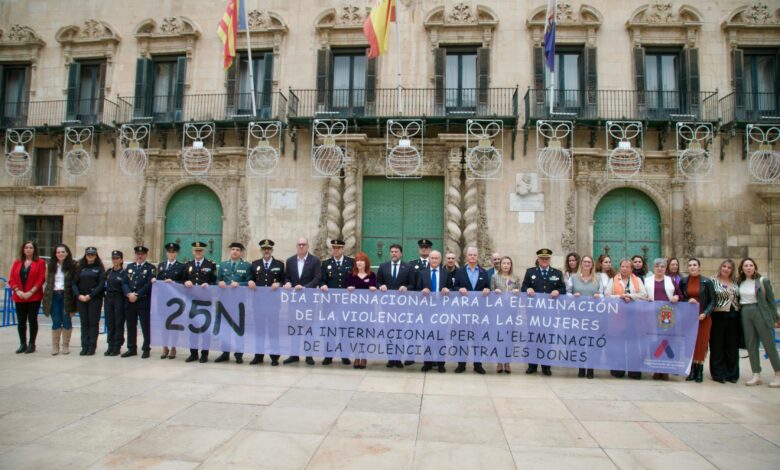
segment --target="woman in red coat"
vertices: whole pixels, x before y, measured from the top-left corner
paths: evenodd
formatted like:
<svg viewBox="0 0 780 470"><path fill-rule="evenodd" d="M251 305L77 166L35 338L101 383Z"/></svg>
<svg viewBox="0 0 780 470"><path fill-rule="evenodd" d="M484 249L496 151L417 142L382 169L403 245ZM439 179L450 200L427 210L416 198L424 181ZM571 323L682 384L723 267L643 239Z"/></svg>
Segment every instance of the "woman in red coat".
<svg viewBox="0 0 780 470"><path fill-rule="evenodd" d="M15 260L11 268L8 285L12 290L13 294L12 298L15 303L20 343L16 353L35 353L35 344L38 328L37 317L43 295L43 286L45 279L45 261L39 258L37 245L32 241L25 241L20 250L19 259ZM28 345L27 338L27 323L30 327L30 337Z"/></svg>

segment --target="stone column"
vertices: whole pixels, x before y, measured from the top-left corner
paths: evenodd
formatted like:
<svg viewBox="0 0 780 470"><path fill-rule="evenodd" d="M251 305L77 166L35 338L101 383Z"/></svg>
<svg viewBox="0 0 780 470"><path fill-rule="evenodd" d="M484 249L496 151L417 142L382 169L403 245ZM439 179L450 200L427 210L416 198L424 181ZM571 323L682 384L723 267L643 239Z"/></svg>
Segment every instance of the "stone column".
<svg viewBox="0 0 780 470"><path fill-rule="evenodd" d="M453 252L458 260L461 258L462 250L461 242L462 232L461 227L463 219L463 215L461 211L461 170L462 172L461 162L460 149L451 149L449 155L447 167L447 184L446 207L446 233L445 250Z"/></svg>
<svg viewBox="0 0 780 470"><path fill-rule="evenodd" d="M591 203L589 184L589 177L584 176L577 176L575 181L576 195L576 223L575 230L576 244L575 251L582 253L593 253L593 215L594 208Z"/></svg>
<svg viewBox="0 0 780 470"><path fill-rule="evenodd" d="M768 248L768 266L758 272L766 272L768 277L775 282L775 286L780 280L780 263L776 262L776 258L780 252L780 190L775 188L759 191L758 196L766 203L767 211L767 222Z"/></svg>
<svg viewBox="0 0 780 470"><path fill-rule="evenodd" d="M682 180L675 178L672 183L671 214L666 215L670 220L671 226L668 232L670 232L670 238L662 240L664 245L671 244L671 252L665 253L668 256L674 256L681 258L685 256L684 225L684 193L685 185ZM662 223L666 222L662 216Z"/></svg>
<svg viewBox="0 0 780 470"><path fill-rule="evenodd" d="M345 253L355 253L357 245L357 213L358 205L357 200L358 192L357 188L358 172L358 166L355 159L350 159L347 163L345 169L343 200L343 209L342 216L343 224L341 232L344 238L345 246Z"/></svg>

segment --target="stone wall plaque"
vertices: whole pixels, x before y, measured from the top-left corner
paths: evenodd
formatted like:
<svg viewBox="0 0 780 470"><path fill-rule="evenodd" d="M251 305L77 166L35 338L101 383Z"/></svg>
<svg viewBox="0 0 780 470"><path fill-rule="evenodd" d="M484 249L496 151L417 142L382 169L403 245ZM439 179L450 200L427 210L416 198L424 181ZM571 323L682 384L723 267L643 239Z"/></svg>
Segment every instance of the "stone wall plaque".
<svg viewBox="0 0 780 470"><path fill-rule="evenodd" d="M298 191L294 189L285 188L287 189L273 189L269 190L270 196L270 207L273 209L278 209L282 210L295 209L297 208L297 201Z"/></svg>

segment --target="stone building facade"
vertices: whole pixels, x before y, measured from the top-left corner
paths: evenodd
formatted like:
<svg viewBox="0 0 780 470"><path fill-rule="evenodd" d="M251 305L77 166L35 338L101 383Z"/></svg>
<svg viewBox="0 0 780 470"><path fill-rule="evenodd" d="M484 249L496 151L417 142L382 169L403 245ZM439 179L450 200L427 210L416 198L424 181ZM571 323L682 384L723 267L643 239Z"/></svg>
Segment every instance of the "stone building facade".
<svg viewBox="0 0 780 470"><path fill-rule="evenodd" d="M245 242L249 258L259 257L258 240L273 238L279 257L292 255L296 237L307 236L316 254L325 255L329 238L344 238L349 253L364 249L375 264L388 258L388 244L401 241L411 259L416 238L433 238L436 247L462 255L468 245L478 245L484 261L492 250L511 255L519 267L532 264L535 250L544 246L555 251L554 264L561 266L564 253L700 257L708 274L725 258L755 257L761 270L780 276L780 145L761 139L780 118L780 8L775 2L710 0L666 1L591 0L558 2L556 88L550 94L551 74L544 69L542 50L546 1L398 0L398 25L392 26L390 52L377 60L366 60L362 27L370 1L247 0L249 32L238 35L239 58L226 73L216 27L227 3L208 0L118 1L0 0L0 77L6 170L0 173L0 271L6 272L23 239L31 235L47 247L62 239L79 257L86 246L97 246L102 254L144 243L157 260L166 241L206 240L213 258L223 257L230 241ZM246 45L252 43L257 115L252 114ZM20 144L30 157L29 172L23 154L10 155L25 128L34 131L31 141ZM210 150L211 164L206 170L201 147Z"/></svg>

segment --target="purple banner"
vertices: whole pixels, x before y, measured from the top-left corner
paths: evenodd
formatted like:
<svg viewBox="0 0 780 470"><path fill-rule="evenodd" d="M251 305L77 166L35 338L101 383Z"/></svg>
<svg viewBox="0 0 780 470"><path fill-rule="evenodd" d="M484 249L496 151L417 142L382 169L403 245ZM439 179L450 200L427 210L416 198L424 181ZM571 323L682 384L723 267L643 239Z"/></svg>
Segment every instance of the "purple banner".
<svg viewBox="0 0 780 470"><path fill-rule="evenodd" d="M685 374L692 356L698 328L698 306L685 303L611 300L565 296L553 299L543 293L530 298L524 294L437 294L355 291L332 289L325 293L317 289L295 290L262 288L251 290L244 287L221 289L215 286L186 288L178 284L158 282L153 286L151 324L153 345L252 353L379 359L540 363L556 366Z"/></svg>

